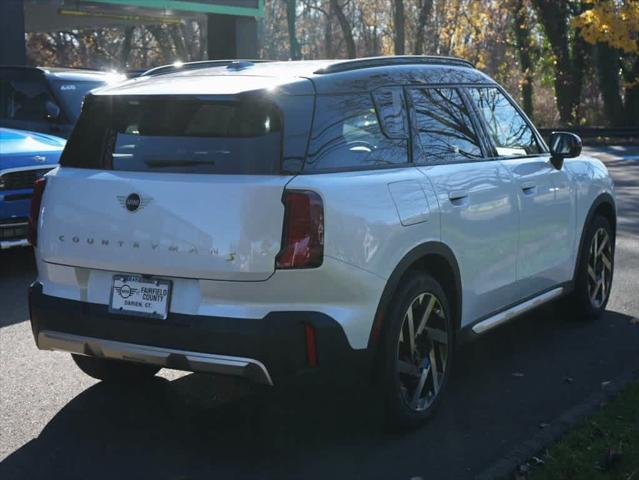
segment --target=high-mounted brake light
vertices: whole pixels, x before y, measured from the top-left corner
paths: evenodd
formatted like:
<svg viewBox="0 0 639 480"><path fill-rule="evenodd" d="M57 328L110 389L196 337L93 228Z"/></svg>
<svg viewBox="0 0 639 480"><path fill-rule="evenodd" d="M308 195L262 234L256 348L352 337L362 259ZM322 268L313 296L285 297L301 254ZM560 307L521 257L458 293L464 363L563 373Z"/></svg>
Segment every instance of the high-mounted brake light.
<svg viewBox="0 0 639 480"><path fill-rule="evenodd" d="M282 247L276 258L276 268L281 269L315 268L320 266L323 261L324 239L324 222L323 203L321 198L316 192L289 190L284 193L283 201L285 208Z"/></svg>
<svg viewBox="0 0 639 480"><path fill-rule="evenodd" d="M33 247L37 246L37 229L43 194L46 186L46 178L39 178L34 183L33 193L32 195L28 225L27 237L29 242Z"/></svg>

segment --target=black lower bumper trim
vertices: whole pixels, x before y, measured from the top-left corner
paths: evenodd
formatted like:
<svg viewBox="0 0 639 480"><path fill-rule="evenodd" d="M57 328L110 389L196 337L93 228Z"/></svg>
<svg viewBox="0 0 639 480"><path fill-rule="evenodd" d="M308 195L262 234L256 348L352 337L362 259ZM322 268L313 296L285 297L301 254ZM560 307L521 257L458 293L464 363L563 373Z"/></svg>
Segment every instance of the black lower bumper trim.
<svg viewBox="0 0 639 480"><path fill-rule="evenodd" d="M332 375L360 371L370 365L370 356L367 350L352 350L341 325L333 319L323 313L313 312L273 312L260 319L249 319L187 315L171 313L163 320L109 313L107 306L43 295L41 284L36 282L30 287L29 300L32 329L37 342L39 332L49 331L103 340L175 350L249 358L257 360L265 365L275 384L284 378L312 371ZM307 363L305 324L311 324L315 328L318 357L318 369L309 369Z"/></svg>

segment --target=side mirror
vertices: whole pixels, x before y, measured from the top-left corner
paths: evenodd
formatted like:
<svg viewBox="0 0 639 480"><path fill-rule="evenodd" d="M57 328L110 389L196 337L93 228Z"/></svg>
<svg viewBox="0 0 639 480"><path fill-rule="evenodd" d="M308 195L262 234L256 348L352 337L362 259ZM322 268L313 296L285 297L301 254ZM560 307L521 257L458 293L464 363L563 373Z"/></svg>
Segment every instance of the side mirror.
<svg viewBox="0 0 639 480"><path fill-rule="evenodd" d="M568 132L553 132L550 137L550 144L551 162L557 169L561 169L563 165L564 159L577 157L581 154L582 146L582 141L578 135Z"/></svg>
<svg viewBox="0 0 639 480"><path fill-rule="evenodd" d="M51 121L57 121L60 117L61 111L59 106L51 100L47 100L45 103L45 108L46 118Z"/></svg>

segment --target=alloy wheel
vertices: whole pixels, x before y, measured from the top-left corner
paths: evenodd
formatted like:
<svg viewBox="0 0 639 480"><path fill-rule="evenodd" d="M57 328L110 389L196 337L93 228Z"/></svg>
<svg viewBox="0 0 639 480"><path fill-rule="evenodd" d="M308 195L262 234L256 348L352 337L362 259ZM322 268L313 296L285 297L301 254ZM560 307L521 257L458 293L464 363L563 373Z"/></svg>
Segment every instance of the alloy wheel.
<svg viewBox="0 0 639 480"><path fill-rule="evenodd" d="M399 336L397 352L397 372L402 398L410 409L417 412L423 411L430 407L442 387L448 363L448 324L445 312L439 299L433 293L422 293L414 298L405 312Z"/></svg>
<svg viewBox="0 0 639 480"><path fill-rule="evenodd" d="M599 308L604 305L609 295L612 277L612 247L610 237L605 228L599 228L595 233L591 241L589 252L587 270L587 278L588 294L591 304L595 308Z"/></svg>

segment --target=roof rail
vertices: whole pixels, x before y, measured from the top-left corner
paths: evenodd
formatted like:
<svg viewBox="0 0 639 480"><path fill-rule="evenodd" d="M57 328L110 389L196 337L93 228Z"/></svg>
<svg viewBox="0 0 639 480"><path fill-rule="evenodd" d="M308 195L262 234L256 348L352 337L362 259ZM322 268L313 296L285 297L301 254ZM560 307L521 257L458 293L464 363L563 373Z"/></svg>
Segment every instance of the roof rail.
<svg viewBox="0 0 639 480"><path fill-rule="evenodd" d="M360 69L388 66L405 65L432 65L430 64L461 66L474 68L475 66L469 61L456 57L417 55L403 55L399 56L389 56L367 57L358 59L338 61L313 72L316 74L328 74Z"/></svg>
<svg viewBox="0 0 639 480"><path fill-rule="evenodd" d="M215 67L221 67L235 65L239 65L243 68L251 64L269 62L269 60L255 60L233 59L226 59L222 60L209 60L189 62L184 63L178 62L172 64L155 67L145 71L138 76L144 77L160 75L184 71Z"/></svg>

